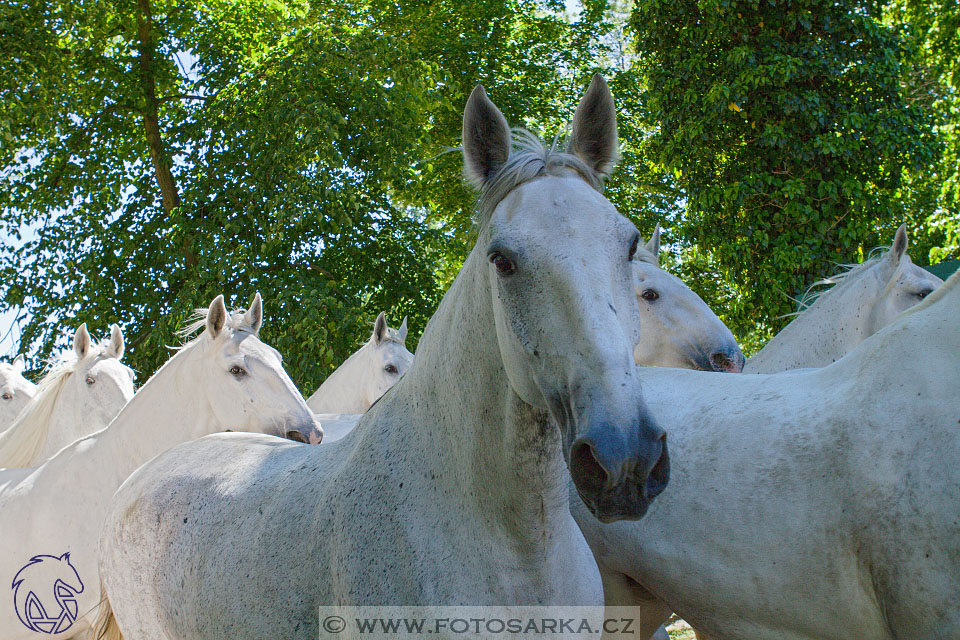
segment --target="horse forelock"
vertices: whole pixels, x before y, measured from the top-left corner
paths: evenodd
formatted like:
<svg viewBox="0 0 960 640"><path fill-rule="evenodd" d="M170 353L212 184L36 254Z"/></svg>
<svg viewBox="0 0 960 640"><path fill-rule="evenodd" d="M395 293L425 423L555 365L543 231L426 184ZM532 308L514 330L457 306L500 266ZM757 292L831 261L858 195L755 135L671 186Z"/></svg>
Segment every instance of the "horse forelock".
<svg viewBox="0 0 960 640"><path fill-rule="evenodd" d="M534 134L522 128L514 128L512 132L512 149L505 163L489 178L479 185L479 193L474 214L474 222L481 227L490 219L495 208L512 190L525 183L542 176L562 176L570 170L574 171L599 193L603 191L603 177L591 168L578 156L557 149L558 139L548 148L541 139Z"/></svg>
<svg viewBox="0 0 960 640"><path fill-rule="evenodd" d="M651 252L643 247L638 247L633 258L634 261L651 265L659 268L659 258Z"/></svg>
<svg viewBox="0 0 960 640"><path fill-rule="evenodd" d="M196 308L190 315L185 326L178 331L177 335L186 342L172 349L182 350L196 344L209 335L205 330L208 308ZM223 328L236 333L242 332L256 336L257 334L247 320L245 308L236 308L229 313ZM199 335L190 339L190 336L200 331Z"/></svg>

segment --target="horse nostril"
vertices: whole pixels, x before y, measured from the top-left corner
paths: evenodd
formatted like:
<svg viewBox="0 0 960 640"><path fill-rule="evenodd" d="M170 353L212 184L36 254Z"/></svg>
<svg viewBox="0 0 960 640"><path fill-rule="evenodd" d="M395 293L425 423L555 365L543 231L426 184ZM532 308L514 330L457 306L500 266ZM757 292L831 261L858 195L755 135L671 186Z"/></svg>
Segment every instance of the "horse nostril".
<svg viewBox="0 0 960 640"><path fill-rule="evenodd" d="M295 430L291 429L286 432L286 438L292 441L300 442L305 444L309 444L309 443L305 436L299 430Z"/></svg>
<svg viewBox="0 0 960 640"><path fill-rule="evenodd" d="M659 440L660 448L660 454L655 464L646 478L645 488L646 499L651 500L663 491L669 482L670 472L670 464L665 433Z"/></svg>
<svg viewBox="0 0 960 640"><path fill-rule="evenodd" d="M710 356L711 365L714 371L721 372L725 372L738 373L742 371L744 360L743 356L738 352L734 353L732 357L726 353L720 352L716 352Z"/></svg>
<svg viewBox="0 0 960 640"><path fill-rule="evenodd" d="M609 481L609 474L602 464L598 460L593 445L586 441L582 440L573 444L570 455L570 465L571 475L581 494L585 491L592 495L598 493L606 487Z"/></svg>

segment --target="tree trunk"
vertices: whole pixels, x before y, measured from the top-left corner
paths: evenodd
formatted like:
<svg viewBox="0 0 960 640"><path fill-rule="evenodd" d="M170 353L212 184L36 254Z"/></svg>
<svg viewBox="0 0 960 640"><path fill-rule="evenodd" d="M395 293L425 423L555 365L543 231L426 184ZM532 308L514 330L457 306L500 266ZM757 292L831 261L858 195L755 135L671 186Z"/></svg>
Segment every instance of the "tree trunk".
<svg viewBox="0 0 960 640"><path fill-rule="evenodd" d="M163 209L168 215L181 204L176 182L171 169L171 163L165 152L159 125L159 101L157 97L155 76L153 67L155 47L153 40L150 0L137 0L138 10L137 16L140 60L140 82L145 102L142 118L148 146L155 170L156 179L161 192ZM188 234L184 233L182 243L182 247L188 268L197 265L197 258L192 249Z"/></svg>

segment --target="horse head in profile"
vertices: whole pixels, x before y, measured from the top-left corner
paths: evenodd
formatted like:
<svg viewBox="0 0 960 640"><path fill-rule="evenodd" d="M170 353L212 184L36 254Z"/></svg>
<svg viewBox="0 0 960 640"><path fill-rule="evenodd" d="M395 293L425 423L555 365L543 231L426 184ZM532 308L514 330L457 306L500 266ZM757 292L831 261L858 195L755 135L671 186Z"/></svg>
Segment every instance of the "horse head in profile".
<svg viewBox="0 0 960 640"><path fill-rule="evenodd" d="M641 318L641 338L634 350L635 362L640 365L698 369L708 371L740 373L744 364L744 357L732 333L701 298L679 278L661 268L659 264L660 242L660 226L657 225L649 241L639 248L633 260L637 301Z"/></svg>
<svg viewBox="0 0 960 640"><path fill-rule="evenodd" d="M134 394L134 372L120 361L124 352L124 335L117 325L111 325L111 337L99 343L93 341L84 322L74 332L72 349L68 349L55 358L37 388L34 396L7 429L0 434L0 466L8 468L38 466L68 444L103 428L113 419Z"/></svg>
<svg viewBox="0 0 960 640"><path fill-rule="evenodd" d="M25 378L22 374L25 367L25 360L22 354L16 356L11 363L0 363L0 430L4 429L11 424L23 408L27 405L37 392L37 386Z"/></svg>
<svg viewBox="0 0 960 640"><path fill-rule="evenodd" d="M183 358L174 358L180 367L191 367L192 371L181 370L177 384L185 384L182 380L189 380L192 392L199 393L211 415L206 420L225 430L264 433L310 444L320 443L323 429L315 421L301 394L283 368L281 354L274 348L260 340L259 332L263 319L263 302L258 292L248 309L228 312L222 295L217 295L207 309L198 309L195 322L182 330L186 336L202 328L202 333L182 348Z"/></svg>
<svg viewBox="0 0 960 640"><path fill-rule="evenodd" d="M362 414L397 382L413 363L414 355L404 346L407 333L407 317L397 329L388 327L385 314L381 312L376 319L372 334L367 342L334 371L306 402L313 412L319 414Z"/></svg>
<svg viewBox="0 0 960 640"><path fill-rule="evenodd" d="M14 591L15 610L20 621L30 630L45 634L54 634L68 630L74 623L78 614L76 595L83 592L84 586L76 570L71 563L69 552L59 556L43 555L34 556L15 576L11 587Z"/></svg>

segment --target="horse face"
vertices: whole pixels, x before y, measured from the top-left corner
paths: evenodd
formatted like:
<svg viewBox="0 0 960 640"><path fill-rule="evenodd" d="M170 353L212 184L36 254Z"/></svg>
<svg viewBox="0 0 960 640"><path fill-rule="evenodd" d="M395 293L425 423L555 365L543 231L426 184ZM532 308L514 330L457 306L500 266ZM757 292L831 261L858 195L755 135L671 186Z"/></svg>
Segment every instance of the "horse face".
<svg viewBox="0 0 960 640"><path fill-rule="evenodd" d="M390 340L386 340L373 346L366 355L367 360L365 368L370 372L366 382L366 389L365 393L366 401L371 405L399 381L400 377L412 366L414 355L407 350L403 344Z"/></svg>
<svg viewBox="0 0 960 640"><path fill-rule="evenodd" d="M120 362L124 351L124 338L122 332L116 324L111 327L111 338L100 347L94 346L84 323L77 330L74 336L73 347L79 362L58 403L62 407L73 407L73 415L66 418L77 421L82 420L96 429L102 428L109 424L134 394L134 372Z"/></svg>
<svg viewBox="0 0 960 640"><path fill-rule="evenodd" d="M206 395L214 414L224 430L246 431L275 435L303 442L319 443L322 438L322 429L315 421L301 394L283 368L281 356L277 350L262 342L257 335L262 315L262 304L258 295L247 314L247 320L236 327L230 326L222 296L217 296L207 314L207 335L212 339L201 355L203 368L208 372L205 376Z"/></svg>
<svg viewBox="0 0 960 640"><path fill-rule="evenodd" d="M30 401L37 392L37 387L23 376L24 362L22 357L18 356L11 364L0 363L0 431L11 423Z"/></svg>
<svg viewBox="0 0 960 640"><path fill-rule="evenodd" d="M889 249L883 256L869 271L875 276L871 283L861 295L864 299L862 304L867 305L869 311L866 315L866 336L871 335L888 324L900 313L915 305L944 282L941 279L913 264L907 252L909 241L905 224L900 226Z"/></svg>
<svg viewBox="0 0 960 640"><path fill-rule="evenodd" d="M555 169L512 188L495 207L478 241L485 244L496 331L504 370L513 390L525 403L548 410L559 426L574 486L594 514L603 521L640 517L667 482L669 468L664 433L649 415L643 402L632 354L639 335L639 312L633 294L631 260L640 239L635 227L574 169ZM576 114L571 146L587 166L600 173L608 168L617 132L609 92L602 80L595 79ZM479 87L470 98L464 120L464 143L467 171L484 179L492 159L507 158L511 137L504 118Z"/></svg>
<svg viewBox="0 0 960 640"><path fill-rule="evenodd" d="M640 311L641 337L634 351L635 362L640 365L698 369L709 371L741 372L744 364L744 357L730 331L700 297L675 276L648 262L634 260L633 265L636 300Z"/></svg>
<svg viewBox="0 0 960 640"><path fill-rule="evenodd" d="M913 264L909 256L904 254L881 292L875 301L869 315L867 331L871 335L890 323L899 314L915 305L943 283L940 278ZM887 266L882 262L877 268Z"/></svg>
<svg viewBox="0 0 960 640"><path fill-rule="evenodd" d="M79 367L72 377L70 384L73 394L76 399L77 412L83 415L95 415L101 428L110 423L123 407L134 395L133 371L112 355L102 353Z"/></svg>

